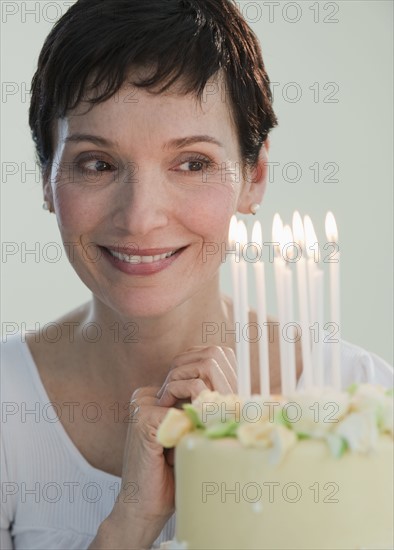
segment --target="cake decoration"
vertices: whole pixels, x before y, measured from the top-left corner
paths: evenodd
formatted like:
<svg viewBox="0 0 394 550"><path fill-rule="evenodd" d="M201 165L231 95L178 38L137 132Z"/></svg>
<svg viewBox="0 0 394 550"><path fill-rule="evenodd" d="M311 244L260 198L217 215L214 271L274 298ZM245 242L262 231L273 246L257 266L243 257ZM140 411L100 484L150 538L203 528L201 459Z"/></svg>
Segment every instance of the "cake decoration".
<svg viewBox="0 0 394 550"><path fill-rule="evenodd" d="M338 232L334 216L327 212L325 228L329 248L329 297L330 322L324 324L324 276L319 244L310 218L294 212L292 230L275 214L272 243L263 243L259 221L254 224L252 242L248 241L246 226L233 215L229 230L229 243L235 256L230 259L233 286L234 320L237 366L237 393L224 395L207 389L181 408L170 409L158 429L157 440L164 447L174 447L176 525L175 538L161 547L167 549L232 550L244 548L258 550L323 549L328 550L393 549L394 482L393 429L393 391L377 384L355 383L343 390L340 360L340 286ZM266 327L265 267L260 255L264 244L271 245L278 308L280 393L271 394L268 339L259 334L260 395L251 395L250 342L244 330L248 327L249 311L246 269L250 261L254 266L257 302L257 327ZM301 340L303 389L297 387L294 342ZM300 325L294 321L293 263L296 267ZM331 352L327 364L323 364L323 342L329 343ZM253 262L249 254L254 246L260 253ZM374 380L372 367L366 379Z"/></svg>
<svg viewBox="0 0 394 550"><path fill-rule="evenodd" d="M162 549L175 550L253 549L257 550L302 549L348 550L363 549L371 550L392 548L393 534L393 391L373 384L354 384L342 393L329 387L300 391L288 397L271 395L268 399L258 395L245 399L233 394L221 395L216 391L204 390L191 404L183 405L183 409L170 409L159 428L157 438L163 446L175 447L176 530L174 539L162 545Z"/></svg>
<svg viewBox="0 0 394 550"><path fill-rule="evenodd" d="M367 453L376 449L379 432L393 435L393 392L381 386L368 384L353 385L345 392L339 392L329 388L314 388L308 391L299 391L287 399L281 396L272 396L268 399L257 396L244 400L235 394L223 395L215 391L205 390L190 404L183 404L183 410L171 408L160 425L157 436L159 442L166 448L174 447L185 434L197 430L205 437L212 438L235 437L245 447L264 448L272 448L272 463L280 462L297 442L306 438L322 439L326 442L333 456L340 457L346 451Z"/></svg>

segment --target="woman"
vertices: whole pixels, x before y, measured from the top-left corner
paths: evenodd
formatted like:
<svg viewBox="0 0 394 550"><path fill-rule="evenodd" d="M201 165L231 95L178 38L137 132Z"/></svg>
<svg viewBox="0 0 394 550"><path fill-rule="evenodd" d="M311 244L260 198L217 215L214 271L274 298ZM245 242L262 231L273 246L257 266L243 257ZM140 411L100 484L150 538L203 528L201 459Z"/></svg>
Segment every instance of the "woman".
<svg viewBox="0 0 394 550"><path fill-rule="evenodd" d="M51 343L39 333L27 335L26 342L14 337L4 346L3 379L4 422L2 449L3 490L0 539L5 548L149 548L173 537L174 519L173 457L156 442L156 429L170 407L192 399L205 387L225 393L236 391L235 337L230 334L224 342L219 332L206 343L203 331L206 322L233 329L232 301L219 291L220 254L205 254L209 245L226 243L230 218L235 212L253 213L263 197L266 180L270 129L277 124L266 74L257 40L230 0L126 0L116 1L78 0L57 23L44 44L33 81L29 120L43 176L44 206L56 215L66 252L77 274L91 291L93 300L57 320L62 337ZM383 361L352 346L344 345L343 382L371 379L388 385L390 373ZM279 391L278 334L270 344L272 391ZM252 391L258 393L257 344L252 346ZM297 377L302 367L297 347ZM249 321L257 322L252 310Z"/></svg>

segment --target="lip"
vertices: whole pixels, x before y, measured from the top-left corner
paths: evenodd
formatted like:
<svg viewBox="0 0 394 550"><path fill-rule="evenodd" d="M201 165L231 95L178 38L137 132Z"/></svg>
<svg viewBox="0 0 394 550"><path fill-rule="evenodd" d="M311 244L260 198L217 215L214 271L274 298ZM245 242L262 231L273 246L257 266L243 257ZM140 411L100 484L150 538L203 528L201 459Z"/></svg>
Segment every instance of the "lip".
<svg viewBox="0 0 394 550"><path fill-rule="evenodd" d="M103 257L115 268L124 273L131 275L139 275L141 276L152 275L161 271L167 268L178 259L181 254L186 250L187 246L178 249L172 256L149 263L132 264L123 261L113 256L107 248L99 246L103 253ZM150 249L148 254L146 249L144 250L139 250L139 254L136 254L136 250L132 248L132 253L135 255L152 255L169 252L175 249L173 248L167 249ZM122 252L126 249L111 248L117 252L128 254L126 252Z"/></svg>
<svg viewBox="0 0 394 550"><path fill-rule="evenodd" d="M141 249L136 245L132 247L111 246L107 247L100 247L105 248L121 254L133 255L146 256L152 256L166 253L183 248L183 247L178 246L163 248Z"/></svg>

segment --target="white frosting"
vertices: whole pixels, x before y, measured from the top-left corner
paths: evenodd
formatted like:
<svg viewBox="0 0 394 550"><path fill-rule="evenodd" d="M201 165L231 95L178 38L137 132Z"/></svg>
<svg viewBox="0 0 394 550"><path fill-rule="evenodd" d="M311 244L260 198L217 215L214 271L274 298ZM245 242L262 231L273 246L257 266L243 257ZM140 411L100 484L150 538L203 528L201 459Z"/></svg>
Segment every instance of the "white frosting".
<svg viewBox="0 0 394 550"><path fill-rule="evenodd" d="M204 391L187 409L168 416L164 422L164 437L178 439L175 450L176 504L177 515L176 538L160 548L171 550L184 550L189 548L238 550L245 547L258 550L279 548L330 549L354 548L359 549L389 548L394 536L392 519L393 515L393 398L383 387L361 384L341 393L328 388L301 391L289 397L272 397L266 401L259 395L244 401L235 395L222 396L218 392ZM182 436L188 425L191 429Z"/></svg>

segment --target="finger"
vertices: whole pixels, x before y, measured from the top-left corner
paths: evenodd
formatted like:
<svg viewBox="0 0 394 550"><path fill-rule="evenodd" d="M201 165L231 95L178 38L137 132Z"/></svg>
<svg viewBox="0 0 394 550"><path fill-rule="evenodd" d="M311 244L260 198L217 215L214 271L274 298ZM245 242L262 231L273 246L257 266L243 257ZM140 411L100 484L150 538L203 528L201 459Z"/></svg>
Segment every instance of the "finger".
<svg viewBox="0 0 394 550"><path fill-rule="evenodd" d="M235 374L237 371L237 361L236 356L234 350L230 347L221 347L222 350L233 369Z"/></svg>
<svg viewBox="0 0 394 550"><path fill-rule="evenodd" d="M157 440L157 432L159 427L168 411L168 408L160 407L156 405L140 404L136 418L134 423L130 424L127 432L125 449L129 449L130 453L141 453L143 458L143 453L149 449L149 454L153 453L154 455L159 456L163 453L163 448Z"/></svg>
<svg viewBox="0 0 394 550"><path fill-rule="evenodd" d="M230 347L212 346L195 346L187 351L181 353L175 356L173 360L173 366L181 366L190 362L193 362L199 358L202 359L208 357L212 357L219 361L223 359L228 362L234 367L236 364L236 360L235 355L233 351Z"/></svg>
<svg viewBox="0 0 394 550"><path fill-rule="evenodd" d="M176 356L173 361L173 368L189 364L203 359L210 358L215 359L225 373L228 378L232 388L236 391L237 386L236 363L235 355L232 349L228 347L223 348L219 346L195 346L193 351L185 352Z"/></svg>
<svg viewBox="0 0 394 550"><path fill-rule="evenodd" d="M228 379L225 373L215 359L211 358L204 359L192 364L188 364L181 367L174 368L169 372L163 385L157 396L160 399L166 387L169 383L187 379L200 379L206 384L207 388L213 391L215 390L223 394L233 393L233 387L236 386L236 378L234 373L230 373L231 380Z"/></svg>
<svg viewBox="0 0 394 550"><path fill-rule="evenodd" d="M158 400L156 396L153 396L148 395L144 396L141 396L130 400L129 404L130 406L135 408L143 406L157 406L157 402Z"/></svg>
<svg viewBox="0 0 394 550"><path fill-rule="evenodd" d="M128 407L128 413L122 422L133 423L137 423L141 421L141 407L153 406L157 406L158 401L156 397L148 396L141 396L143 397L133 399L129 402Z"/></svg>
<svg viewBox="0 0 394 550"><path fill-rule="evenodd" d="M138 388L132 393L131 399L134 399L146 396L156 396L158 391L161 388L158 386L146 386Z"/></svg>
<svg viewBox="0 0 394 550"><path fill-rule="evenodd" d="M223 358L224 356L224 362L218 364L223 365L223 369L229 381L232 388L233 392L236 392L238 387L237 378L237 363L234 351L229 347L218 347L219 352L215 353L220 353Z"/></svg>
<svg viewBox="0 0 394 550"><path fill-rule="evenodd" d="M188 399L192 401L204 390L209 389L203 380L198 378L196 379L182 380L170 382L166 385L162 394L158 401L158 405L162 407L172 407L181 399Z"/></svg>
<svg viewBox="0 0 394 550"><path fill-rule="evenodd" d="M157 398L157 394L159 387L153 386L137 388L133 393L130 400L129 405L130 409L134 411L133 415L135 416L138 413L141 406L157 406L158 399Z"/></svg>

